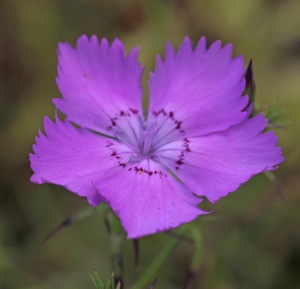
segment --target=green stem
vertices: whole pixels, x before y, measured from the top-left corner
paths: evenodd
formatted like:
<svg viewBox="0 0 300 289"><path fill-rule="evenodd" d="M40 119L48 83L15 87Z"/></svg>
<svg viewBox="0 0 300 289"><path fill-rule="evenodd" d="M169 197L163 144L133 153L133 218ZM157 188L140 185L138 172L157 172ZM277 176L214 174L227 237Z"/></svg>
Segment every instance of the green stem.
<svg viewBox="0 0 300 289"><path fill-rule="evenodd" d="M194 242L194 252L192 260L191 267L192 272L196 271L199 267L201 263L202 253L202 236L201 232L198 227L194 226L191 226L191 230L192 238Z"/></svg>
<svg viewBox="0 0 300 289"><path fill-rule="evenodd" d="M110 211L108 215L108 218L110 222L111 230L110 235L112 256L111 257L112 265L112 269L114 272L114 277L116 285L119 281L121 283L121 287L123 287L123 275L124 271L123 264L123 249L124 235L119 221L114 214Z"/></svg>
<svg viewBox="0 0 300 289"><path fill-rule="evenodd" d="M142 289L153 281L155 273L159 270L163 263L173 250L176 246L178 243L180 241L174 238L171 238L159 254L152 262L146 270L140 277L130 288L133 289Z"/></svg>

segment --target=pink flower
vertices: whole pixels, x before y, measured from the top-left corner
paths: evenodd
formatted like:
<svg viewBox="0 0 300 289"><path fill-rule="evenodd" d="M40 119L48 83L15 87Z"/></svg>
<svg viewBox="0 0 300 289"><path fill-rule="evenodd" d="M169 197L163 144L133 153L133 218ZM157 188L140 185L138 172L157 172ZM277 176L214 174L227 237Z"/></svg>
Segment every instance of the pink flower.
<svg viewBox="0 0 300 289"><path fill-rule="evenodd" d="M103 201L107 202L118 216L130 239L167 230L193 220L206 212L198 208L202 196L213 202L235 190L254 175L269 170L276 170L276 165L283 161L280 148L275 146L277 139L273 132L262 133L268 123L261 114L249 118L253 105L248 106L248 97L242 95L245 89L243 56L232 59L232 45L221 46L221 41L216 41L207 50L206 39L202 37L193 51L190 39L185 38L176 54L171 45L167 45L165 61L158 57L155 71L150 74L149 108L146 117L142 111L142 93L141 81L143 69L137 60L137 48L125 56L123 43L117 39L111 45L104 39L99 43L95 35L89 40L85 35L78 39L75 49L66 43L59 44L59 59L57 83L63 98L54 100L55 106L67 116L64 122L56 117L55 124L46 117L44 123L46 135L40 133L33 148L34 154L29 155L33 173L31 181L38 184L47 183L61 185L78 195L86 198L93 207ZM77 129L72 123L82 127Z"/></svg>

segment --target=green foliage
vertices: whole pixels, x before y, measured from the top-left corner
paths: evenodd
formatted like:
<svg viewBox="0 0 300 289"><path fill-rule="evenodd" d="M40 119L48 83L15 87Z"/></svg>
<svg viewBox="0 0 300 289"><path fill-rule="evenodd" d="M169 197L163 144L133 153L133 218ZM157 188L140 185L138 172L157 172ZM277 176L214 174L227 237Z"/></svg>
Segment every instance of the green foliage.
<svg viewBox="0 0 300 289"><path fill-rule="evenodd" d="M115 277L113 272L110 279L105 285L102 281L98 273L99 272L94 271L93 273L89 273L89 275L93 282L96 288L97 289L120 289L121 287L120 281L115 287Z"/></svg>
<svg viewBox="0 0 300 289"><path fill-rule="evenodd" d="M277 100L276 100L274 101L264 109L263 108L264 115L268 120L268 127L269 129L280 128L286 128L286 125L290 124L288 122L284 120L284 118L288 113L287 109L283 108L280 107Z"/></svg>

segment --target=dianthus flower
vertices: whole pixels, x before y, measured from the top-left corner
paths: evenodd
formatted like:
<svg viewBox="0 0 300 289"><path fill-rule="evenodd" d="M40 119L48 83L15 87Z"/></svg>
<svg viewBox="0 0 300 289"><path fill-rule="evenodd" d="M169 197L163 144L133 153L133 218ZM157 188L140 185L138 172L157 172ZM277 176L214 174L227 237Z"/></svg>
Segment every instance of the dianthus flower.
<svg viewBox="0 0 300 289"><path fill-rule="evenodd" d="M202 197L206 197L210 202L215 202L220 198L235 190L255 174L274 169L283 159L280 148L276 147L277 139L273 132L263 132L268 121L260 114L250 118L252 106L244 93L246 81L243 56L232 58L232 44L222 47L221 41L216 41L208 49L203 36L194 50L188 37L184 39L177 53L167 44L165 60L157 57L155 71L150 74L149 89L149 105L147 113L143 116L141 81L143 70L137 59L138 49L134 49L126 56L122 42L117 39L110 45L105 38L99 42L95 35L89 40L85 35L78 39L75 49L66 43L59 44L58 71L57 84L63 97L54 101L55 107L66 115L66 119L53 122L46 117L44 122L45 134L39 133L30 158L31 167L34 172L31 181L38 184L49 183L60 185L80 196L85 197L93 207L103 201L107 202L119 218L130 239L167 230L193 220L205 212L198 207Z"/></svg>

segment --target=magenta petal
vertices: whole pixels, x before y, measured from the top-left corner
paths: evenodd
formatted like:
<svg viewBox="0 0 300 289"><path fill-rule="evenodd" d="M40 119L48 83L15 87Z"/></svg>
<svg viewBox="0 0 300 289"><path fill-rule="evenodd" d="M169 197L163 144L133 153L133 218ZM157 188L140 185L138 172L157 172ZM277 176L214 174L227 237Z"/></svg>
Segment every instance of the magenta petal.
<svg viewBox="0 0 300 289"><path fill-rule="evenodd" d="M240 122L246 118L247 114L243 110L246 106L248 102L248 96L241 96L245 88L245 81L243 77L245 70L242 56L232 59L232 45L230 44L222 48L220 41L216 41L206 50L206 40L202 36L195 50L193 50L189 38L185 38L178 52L176 54L171 45L167 45L165 61L163 62L158 56L155 72L152 73L150 79L150 95L148 117L149 123L159 123L164 120L157 120L158 114L162 109L167 116L172 115L173 123L173 129L176 129L186 136L190 137L194 137L224 130L231 126ZM179 139L175 132L174 139Z"/></svg>
<svg viewBox="0 0 300 289"><path fill-rule="evenodd" d="M36 143L33 147L34 154L30 154L30 159L31 167L34 172L31 181L38 184L47 183L62 185L79 196L86 197L91 205L96 206L101 202L102 198L94 185L103 173L106 168L113 166L117 167L119 165L117 160L111 156L112 153L110 148L113 143L125 154L130 151L127 147L114 141L95 134L85 129L77 129L67 121L62 121L57 118L56 123L52 122L46 117L44 123L46 136L41 133L36 139Z"/></svg>
<svg viewBox="0 0 300 289"><path fill-rule="evenodd" d="M105 134L111 135L111 127L117 117L121 114L127 114L133 112L142 114L142 94L141 79L143 70L138 62L137 57L138 49L132 50L127 57L125 54L123 43L117 39L110 46L105 38L99 43L96 36L92 36L90 40L84 35L79 38L75 49L67 43L60 43L58 50L59 54L59 58L57 84L62 94L63 99L54 99L54 103L59 110L66 114L68 119L83 127L86 127Z"/></svg>
<svg viewBox="0 0 300 289"><path fill-rule="evenodd" d="M210 202L215 202L220 198L237 189L240 185L248 180L254 175L259 173L277 168L276 166L284 160L281 153L281 149L275 146L277 142L277 138L273 132L261 133L266 126L267 120L260 114L250 119L246 120L235 126L231 127L227 131L195 138L188 138L182 141L177 141L169 144L161 148L160 156L165 164L169 166L171 170L199 196L206 196Z"/></svg>
<svg viewBox="0 0 300 289"><path fill-rule="evenodd" d="M207 213L198 208L198 205L202 200L194 196L189 190L170 175L158 164L150 160L145 160L136 165L128 165L122 168L120 167L116 172L115 168L97 183L97 188L105 199L113 209L120 219L123 226L128 234L128 238L135 238L168 230L195 219L198 215Z"/></svg>

